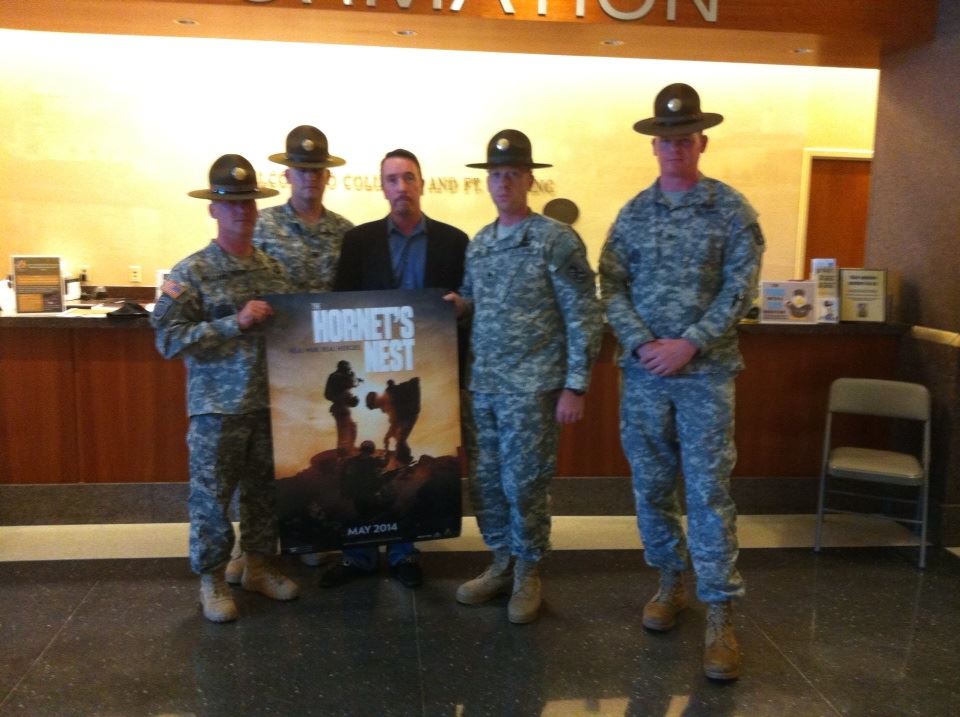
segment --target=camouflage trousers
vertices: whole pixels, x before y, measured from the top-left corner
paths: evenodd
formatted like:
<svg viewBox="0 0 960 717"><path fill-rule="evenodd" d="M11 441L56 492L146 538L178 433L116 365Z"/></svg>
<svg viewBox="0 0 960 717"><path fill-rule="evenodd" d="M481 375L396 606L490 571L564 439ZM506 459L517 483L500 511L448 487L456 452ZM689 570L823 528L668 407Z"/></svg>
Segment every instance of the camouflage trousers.
<svg viewBox="0 0 960 717"><path fill-rule="evenodd" d="M549 550L550 520L547 489L555 471L559 427L554 417L559 390L535 393L496 394L473 392L471 396L472 438L465 441L468 455L468 487L479 526L485 542L493 551L508 549L512 555L527 561L537 561Z"/></svg>
<svg viewBox="0 0 960 717"><path fill-rule="evenodd" d="M703 603L721 602L744 595L744 584L735 566L737 557L736 508L729 493L730 473L737 459L734 441L734 378L731 374L659 377L639 368L624 370L621 388L621 441L631 467L639 527L648 564L661 570L680 571L687 569L691 560L697 577L697 595ZM682 470L689 528L685 537L682 528L678 477Z"/></svg>
<svg viewBox="0 0 960 717"><path fill-rule="evenodd" d="M190 522L189 549L191 569L197 573L208 572L228 563L235 537L228 510L233 494L239 487L239 502L241 545L244 551L271 554L275 552L277 540L274 488L274 475L269 411L260 411L252 414L236 415L206 414L191 417L187 435L190 481L188 504Z"/></svg>

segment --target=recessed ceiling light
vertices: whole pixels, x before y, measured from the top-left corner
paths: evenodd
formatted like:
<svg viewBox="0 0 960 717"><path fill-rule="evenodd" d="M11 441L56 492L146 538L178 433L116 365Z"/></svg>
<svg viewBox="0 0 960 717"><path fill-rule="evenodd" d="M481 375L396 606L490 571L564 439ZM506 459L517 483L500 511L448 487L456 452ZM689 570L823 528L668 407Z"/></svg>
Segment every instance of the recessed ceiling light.
<svg viewBox="0 0 960 717"><path fill-rule="evenodd" d="M792 53L797 54L810 54L814 51L811 48L805 47L792 48Z"/></svg>
<svg viewBox="0 0 960 717"><path fill-rule="evenodd" d="M605 39L600 42L601 46L616 47L624 45L624 41L615 39Z"/></svg>
<svg viewBox="0 0 960 717"><path fill-rule="evenodd" d="M176 24L185 25L198 25L199 23L195 20L188 18L180 18L174 21Z"/></svg>
<svg viewBox="0 0 960 717"><path fill-rule="evenodd" d="M415 30L407 29L403 29L401 30L397 30L392 33L396 35L403 37L410 37L418 35Z"/></svg>

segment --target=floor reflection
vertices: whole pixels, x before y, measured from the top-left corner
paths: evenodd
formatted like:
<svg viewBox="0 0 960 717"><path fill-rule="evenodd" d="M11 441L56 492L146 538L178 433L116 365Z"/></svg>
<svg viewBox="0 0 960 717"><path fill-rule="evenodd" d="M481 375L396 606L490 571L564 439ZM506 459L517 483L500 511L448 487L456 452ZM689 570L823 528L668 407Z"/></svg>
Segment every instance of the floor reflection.
<svg viewBox="0 0 960 717"><path fill-rule="evenodd" d="M866 715L943 717L960 714L960 558L934 549L927 571L916 570L914 547L834 548L815 555L810 549L745 549L739 562L749 588L734 617L744 654L744 677L732 685L706 681L700 667L705 611L698 603L684 613L676 629L664 634L647 632L638 624L641 607L656 588L656 574L644 565L641 550L557 550L543 566L545 604L541 618L531 625L509 625L505 599L467 608L452 599L458 582L481 571L487 556L478 552L433 551L423 554L428 583L412 592L383 575L327 591L315 586L317 571L291 559L284 566L304 587L300 600L282 604L239 590L236 595L242 618L231 626L205 623L196 607L196 581L181 558L0 562L0 717L11 715L195 715L450 716L627 715L635 717Z"/></svg>

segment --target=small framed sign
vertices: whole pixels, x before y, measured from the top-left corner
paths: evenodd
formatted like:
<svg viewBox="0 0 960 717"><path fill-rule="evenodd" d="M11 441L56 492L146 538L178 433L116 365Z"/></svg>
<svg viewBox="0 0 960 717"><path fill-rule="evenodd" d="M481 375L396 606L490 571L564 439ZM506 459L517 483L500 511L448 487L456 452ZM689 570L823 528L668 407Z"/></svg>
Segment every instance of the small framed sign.
<svg viewBox="0 0 960 717"><path fill-rule="evenodd" d="M817 323L815 308L816 281L794 281L776 282L762 281L761 286L760 323L776 323L791 324L795 323L808 324Z"/></svg>
<svg viewBox="0 0 960 717"><path fill-rule="evenodd" d="M65 311L60 257L15 255L12 259L15 299L17 313L59 313Z"/></svg>
<svg viewBox="0 0 960 717"><path fill-rule="evenodd" d="M841 317L841 321L882 322L886 321L886 271L855 268L840 268Z"/></svg>
<svg viewBox="0 0 960 717"><path fill-rule="evenodd" d="M835 258L812 258L811 263L811 280L816 282L816 315L818 323L837 323L839 319L839 297L838 272Z"/></svg>

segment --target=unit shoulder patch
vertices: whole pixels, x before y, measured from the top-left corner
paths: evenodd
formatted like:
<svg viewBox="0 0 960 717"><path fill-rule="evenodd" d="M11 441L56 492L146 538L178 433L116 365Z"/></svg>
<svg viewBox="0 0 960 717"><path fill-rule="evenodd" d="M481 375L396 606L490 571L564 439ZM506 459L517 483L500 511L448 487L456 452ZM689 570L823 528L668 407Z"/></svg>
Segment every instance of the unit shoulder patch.
<svg viewBox="0 0 960 717"><path fill-rule="evenodd" d="M163 319L174 304L174 301L166 294L161 294L161 295L155 304L153 312L153 317L154 321L159 321Z"/></svg>
<svg viewBox="0 0 960 717"><path fill-rule="evenodd" d="M586 285L592 283L594 279L594 273L587 260L580 252L574 251L569 254L567 258L558 269L558 274L568 280L575 285L580 286Z"/></svg>

